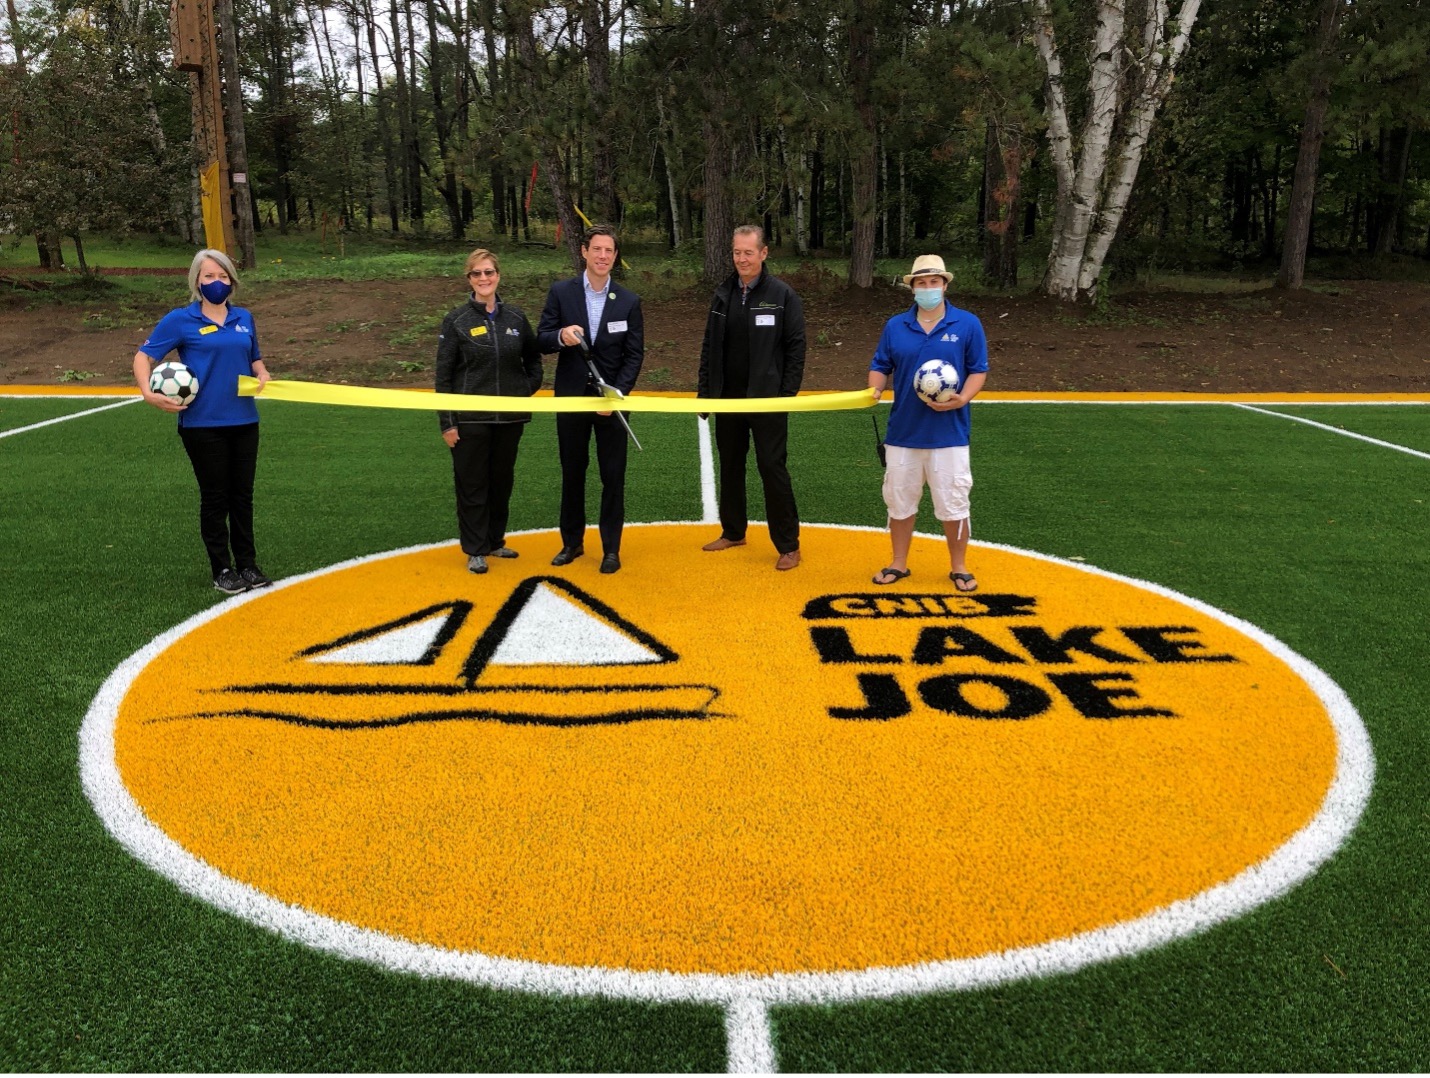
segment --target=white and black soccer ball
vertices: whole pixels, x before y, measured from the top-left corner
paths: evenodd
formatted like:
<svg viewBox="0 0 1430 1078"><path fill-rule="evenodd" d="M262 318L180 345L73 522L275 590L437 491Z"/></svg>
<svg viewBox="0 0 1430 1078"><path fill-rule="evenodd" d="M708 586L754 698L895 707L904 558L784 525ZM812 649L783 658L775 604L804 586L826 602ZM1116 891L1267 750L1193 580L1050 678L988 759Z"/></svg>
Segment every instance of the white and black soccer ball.
<svg viewBox="0 0 1430 1078"><path fill-rule="evenodd" d="M927 403L944 403L956 396L959 388L959 376L957 370L952 364L940 359L931 359L920 366L914 377L914 389L918 396Z"/></svg>
<svg viewBox="0 0 1430 1078"><path fill-rule="evenodd" d="M152 371L150 379L151 390L179 403L188 403L197 395L199 388L198 379L186 365L176 361L160 363Z"/></svg>

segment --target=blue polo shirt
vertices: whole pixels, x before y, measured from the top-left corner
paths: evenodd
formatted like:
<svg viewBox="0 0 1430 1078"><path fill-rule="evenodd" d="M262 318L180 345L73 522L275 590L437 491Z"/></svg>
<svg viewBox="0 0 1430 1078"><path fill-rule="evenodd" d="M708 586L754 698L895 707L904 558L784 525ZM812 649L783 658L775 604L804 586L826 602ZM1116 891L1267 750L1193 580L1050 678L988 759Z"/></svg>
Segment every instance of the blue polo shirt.
<svg viewBox="0 0 1430 1078"><path fill-rule="evenodd" d="M886 322L869 369L885 374L894 396L885 439L888 445L920 449L968 445L970 440L969 406L945 412L934 411L916 394L913 384L916 372L927 360L940 359L954 365L962 385L969 375L988 371L987 343L983 328L977 317L945 301L943 318L933 331L926 334L918 323L916 305Z"/></svg>
<svg viewBox="0 0 1430 1078"><path fill-rule="evenodd" d="M261 359L254 323L249 310L229 306L224 324L220 326L203 316L200 302L196 301L163 317L139 350L159 362L171 351L177 351L178 359L194 373L199 383L199 392L186 409L177 414L180 427L220 427L257 423L259 416L254 398L237 396L237 380L240 375L253 375L252 364Z"/></svg>

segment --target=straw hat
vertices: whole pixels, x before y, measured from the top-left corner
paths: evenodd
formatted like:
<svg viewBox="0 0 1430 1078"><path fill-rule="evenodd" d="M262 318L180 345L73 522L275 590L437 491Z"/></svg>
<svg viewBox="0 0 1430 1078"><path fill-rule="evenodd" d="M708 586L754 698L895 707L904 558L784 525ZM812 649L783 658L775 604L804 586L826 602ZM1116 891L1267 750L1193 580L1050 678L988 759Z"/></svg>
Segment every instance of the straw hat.
<svg viewBox="0 0 1430 1078"><path fill-rule="evenodd" d="M903 277L903 281L906 286L911 286L911 282L915 277L936 275L943 278L946 285L952 283L953 275L945 269L944 263L941 257L936 255L921 255L915 258L911 272Z"/></svg>

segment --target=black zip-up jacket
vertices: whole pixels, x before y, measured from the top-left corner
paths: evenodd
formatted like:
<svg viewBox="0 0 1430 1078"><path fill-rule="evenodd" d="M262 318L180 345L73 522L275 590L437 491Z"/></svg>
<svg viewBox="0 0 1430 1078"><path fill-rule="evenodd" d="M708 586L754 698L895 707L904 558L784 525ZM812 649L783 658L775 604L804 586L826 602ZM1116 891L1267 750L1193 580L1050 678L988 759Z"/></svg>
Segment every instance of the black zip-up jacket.
<svg viewBox="0 0 1430 1078"><path fill-rule="evenodd" d="M497 306L490 319L484 306L471 299L445 316L441 326L436 359L435 388L439 392L508 396L531 396L540 388L543 377L542 363L535 333L521 308L502 303L498 296ZM532 419L529 412L438 412L440 429L444 431L463 423L524 423Z"/></svg>
<svg viewBox="0 0 1430 1078"><path fill-rule="evenodd" d="M717 399L724 396L725 333L729 318L742 317L748 320L749 348L749 382L746 397L794 396L801 386L806 350L805 322L800 298L791 286L763 270L741 306L739 273L732 274L714 293L701 350L697 396Z"/></svg>

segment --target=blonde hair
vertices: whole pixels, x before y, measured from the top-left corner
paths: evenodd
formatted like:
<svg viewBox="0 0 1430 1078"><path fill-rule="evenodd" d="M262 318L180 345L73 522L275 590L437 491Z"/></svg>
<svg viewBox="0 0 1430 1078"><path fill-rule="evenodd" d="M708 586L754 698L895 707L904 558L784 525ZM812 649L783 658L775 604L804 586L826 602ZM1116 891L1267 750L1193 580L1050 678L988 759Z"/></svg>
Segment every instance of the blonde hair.
<svg viewBox="0 0 1430 1078"><path fill-rule="evenodd" d="M466 261L464 273L468 273L475 268L479 262L490 261L499 274L500 270L500 263L496 254L487 249L479 248L472 251Z"/></svg>
<svg viewBox="0 0 1430 1078"><path fill-rule="evenodd" d="M228 276L235 293L238 289L239 279L234 264L224 252L214 249L206 249L198 251L191 264L188 275L190 299L195 301L201 299L198 282L203 262L210 259L220 266Z"/></svg>

